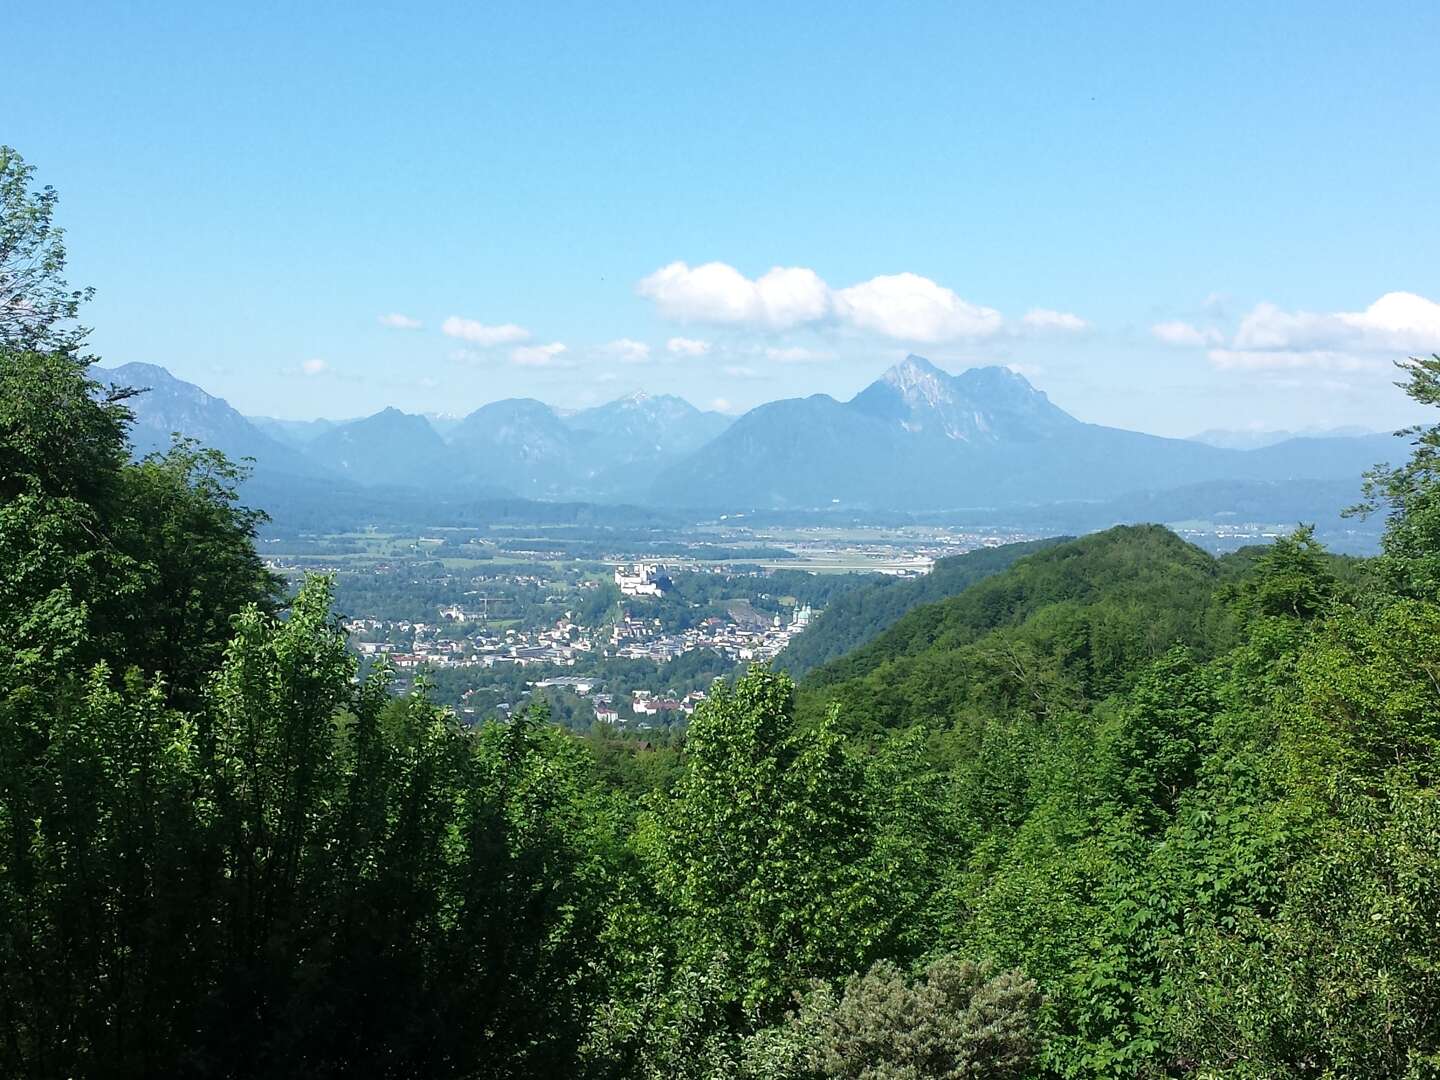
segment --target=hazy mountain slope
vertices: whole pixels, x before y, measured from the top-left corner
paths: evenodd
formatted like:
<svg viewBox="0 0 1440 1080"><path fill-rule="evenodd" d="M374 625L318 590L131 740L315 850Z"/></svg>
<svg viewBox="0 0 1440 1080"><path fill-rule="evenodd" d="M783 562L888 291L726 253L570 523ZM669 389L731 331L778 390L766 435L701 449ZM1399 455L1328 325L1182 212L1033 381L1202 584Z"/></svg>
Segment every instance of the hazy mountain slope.
<svg viewBox="0 0 1440 1080"><path fill-rule="evenodd" d="M1248 453L1081 422L1063 411L1019 375L1004 368L982 368L951 375L912 355L846 403L820 396L773 403L752 410L706 446L660 474L651 490L657 503L723 509L820 507L832 505L880 510L926 510L1017 507L1057 501L1099 500L1221 479L1263 481L1354 476L1382 456L1369 439L1298 439Z"/></svg>
<svg viewBox="0 0 1440 1080"><path fill-rule="evenodd" d="M609 463L613 464L686 454L698 449L726 429L732 421L722 414L702 411L683 399L672 395L655 395L637 393L562 418L571 430L595 436L590 445L600 448Z"/></svg>
<svg viewBox="0 0 1440 1080"><path fill-rule="evenodd" d="M572 479L577 469L577 441L572 431L550 406L533 399L506 399L477 408L450 431L448 440L470 474L528 496L563 495L573 491Z"/></svg>
<svg viewBox="0 0 1440 1080"><path fill-rule="evenodd" d="M443 441L424 417L388 408L372 416L340 425L312 440L305 449L313 459L335 472L368 486L387 485L416 486L442 490L461 486L470 480L460 456Z"/></svg>
<svg viewBox="0 0 1440 1080"><path fill-rule="evenodd" d="M896 423L909 434L976 445L1035 440L1073 430L1080 422L1050 402L1047 395L1031 386L1021 375L1002 367L973 368L953 376L914 354L890 369L848 403L850 408L880 420Z"/></svg>
<svg viewBox="0 0 1440 1080"><path fill-rule="evenodd" d="M847 403L821 396L772 403L750 411L710 444L660 475L652 491L659 502L722 507L811 507L833 504L881 509L927 509L1012 504L1068 497L1100 498L1156 484L1173 484L1224 471L1229 453L1196 444L1085 424L1066 414L1020 376L1003 368L977 369L953 377L912 355Z"/></svg>
<svg viewBox="0 0 1440 1080"><path fill-rule="evenodd" d="M1372 434L1359 437L1305 437L1291 439L1244 454L1258 478L1281 480L1296 477L1354 477L1358 484L1361 473L1378 463L1401 460L1408 456L1410 448L1406 442L1389 434Z"/></svg>
<svg viewBox="0 0 1440 1080"><path fill-rule="evenodd" d="M929 574L916 578L885 578L859 587L836 598L801 635L797 636L775 660L775 667L798 677L867 643L914 608L956 595L983 579L1004 570L1020 558L1061 542L1066 538L1054 538L981 549L936 561Z"/></svg>
<svg viewBox="0 0 1440 1080"><path fill-rule="evenodd" d="M1372 429L1356 426L1343 426L1334 428L1292 431L1212 428L1190 436L1188 440L1226 449L1249 450L1259 449L1297 438L1353 438L1376 434Z"/></svg>
<svg viewBox="0 0 1440 1080"><path fill-rule="evenodd" d="M655 473L703 446L730 425L730 418L717 413L702 411L677 396L638 393L562 418L575 437L574 458L578 465L572 478L581 491L607 498L642 496L653 481Z"/></svg>
<svg viewBox="0 0 1440 1080"><path fill-rule="evenodd" d="M822 394L804 398L777 401L752 409L706 446L660 474L651 491L657 502L675 505L726 507L808 507L832 504L869 504L900 479L895 470L902 457L901 430Z"/></svg>
<svg viewBox="0 0 1440 1080"><path fill-rule="evenodd" d="M279 441L296 448L303 448L316 438L336 428L343 422L321 418L310 420L289 420L258 416L248 416L247 420L264 433Z"/></svg>
<svg viewBox="0 0 1440 1080"><path fill-rule="evenodd" d="M91 376L106 385L128 387L144 390L126 402L136 416L129 435L137 456L170 447L175 431L198 441L201 445L218 449L234 460L253 458L256 471L272 471L303 476L319 476L324 470L293 448L263 432L221 398L215 397L195 385L176 378L162 366L131 362L114 368L91 368Z"/></svg>

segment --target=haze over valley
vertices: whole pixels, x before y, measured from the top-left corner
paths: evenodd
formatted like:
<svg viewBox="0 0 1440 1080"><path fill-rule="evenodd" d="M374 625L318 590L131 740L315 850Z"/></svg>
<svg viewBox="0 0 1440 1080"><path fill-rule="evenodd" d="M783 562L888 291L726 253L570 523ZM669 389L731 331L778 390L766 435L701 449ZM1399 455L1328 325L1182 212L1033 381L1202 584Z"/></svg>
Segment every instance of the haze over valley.
<svg viewBox="0 0 1440 1080"><path fill-rule="evenodd" d="M476 498L636 505L683 515L788 511L854 518L895 515L1001 526L1025 524L1082 531L1131 520L1210 522L1223 531L1310 520L1351 548L1373 542L1373 531L1343 524L1338 514L1357 499L1359 473L1390 458L1397 444L1390 435L1348 432L1262 438L1254 449L1213 444L1239 438L1170 439L1085 423L1056 406L1022 375L1003 367L972 368L952 375L912 353L847 402L819 394L763 404L738 417L700 410L677 396L637 393L583 411L559 410L531 398L485 404L462 418L440 421L390 408L360 419L299 422L242 416L225 402L153 365L131 364L97 371L105 382L145 389L135 400L137 453L163 448L175 432L255 462L256 483L286 499L334 499L335 486L405 492L417 505Z"/></svg>

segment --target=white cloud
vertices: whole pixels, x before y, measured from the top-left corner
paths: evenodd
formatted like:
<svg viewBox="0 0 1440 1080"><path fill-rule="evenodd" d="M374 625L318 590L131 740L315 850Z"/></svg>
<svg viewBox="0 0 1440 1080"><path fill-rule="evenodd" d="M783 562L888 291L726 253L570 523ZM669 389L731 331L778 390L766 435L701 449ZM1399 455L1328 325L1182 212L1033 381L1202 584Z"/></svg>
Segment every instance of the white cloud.
<svg viewBox="0 0 1440 1080"><path fill-rule="evenodd" d="M711 347L708 341L679 337L671 337L666 344L667 351L676 356L687 357L699 357L709 352Z"/></svg>
<svg viewBox="0 0 1440 1080"><path fill-rule="evenodd" d="M316 376L324 374L330 371L330 366L326 360L319 358L311 358L303 361L300 366L303 374L307 376Z"/></svg>
<svg viewBox="0 0 1440 1080"><path fill-rule="evenodd" d="M621 338L599 347L599 351L604 355L615 358L624 363L643 363L649 359L651 351L650 346L643 342L627 338Z"/></svg>
<svg viewBox="0 0 1440 1080"><path fill-rule="evenodd" d="M561 365L560 357L568 351L567 346L559 341L544 345L521 346L511 350L510 361L516 365L538 367Z"/></svg>
<svg viewBox="0 0 1440 1080"><path fill-rule="evenodd" d="M1200 328L1183 321L1169 321L1152 325L1151 330L1154 337L1165 343L1178 346L1201 346L1218 344L1224 338L1219 332L1211 328Z"/></svg>
<svg viewBox="0 0 1440 1080"><path fill-rule="evenodd" d="M835 354L829 351L812 349L796 346L790 347L766 347L765 352L766 358L775 362L788 364L821 362L833 359Z"/></svg>
<svg viewBox="0 0 1440 1080"><path fill-rule="evenodd" d="M1353 338L1353 333L1337 316L1300 312L1287 312L1270 303L1261 303L1243 318L1232 342L1236 348L1248 350L1283 350L1299 348L1310 349L1332 344L1339 338Z"/></svg>
<svg viewBox="0 0 1440 1080"><path fill-rule="evenodd" d="M1412 293L1392 292L1382 296L1363 311L1327 313L1287 312L1272 304L1260 304L1243 319L1235 337L1234 346L1245 349L1301 350L1345 348L1368 351L1428 351L1440 348L1440 304Z"/></svg>
<svg viewBox="0 0 1440 1080"><path fill-rule="evenodd" d="M842 289L833 289L813 270L802 267L775 267L754 280L724 262L709 262L694 267L680 260L657 270L637 283L637 293L653 301L662 316L680 321L743 326L774 332L805 326L839 326L915 344L934 344L986 337L1002 331L1005 321L998 310L966 301L950 289L926 277L908 272L874 277ZM1020 320L1028 328L1074 332L1088 328L1086 321L1071 313L1037 308Z"/></svg>
<svg viewBox="0 0 1440 1080"><path fill-rule="evenodd" d="M390 313L379 316L378 320L381 325L392 329L409 330L418 330L423 326L419 320L400 313Z"/></svg>
<svg viewBox="0 0 1440 1080"><path fill-rule="evenodd" d="M949 289L927 278L909 272L900 274L879 276L837 292L834 299L837 312L844 321L859 329L872 331L891 338L930 344L991 335L1000 330L1003 320L996 309L970 304Z"/></svg>
<svg viewBox="0 0 1440 1080"><path fill-rule="evenodd" d="M737 410L734 405L728 399L721 397L717 397L709 403L710 410L727 414L734 414Z"/></svg>
<svg viewBox="0 0 1440 1080"><path fill-rule="evenodd" d="M664 316L682 321L758 325L777 330L822 320L829 310L830 289L813 270L797 267L775 267L756 280L749 280L735 268L719 261L692 267L681 260L661 268L642 280L636 288L640 295L653 300Z"/></svg>
<svg viewBox="0 0 1440 1080"><path fill-rule="evenodd" d="M493 325L487 325L480 322L452 315L444 320L441 329L445 335L483 346L510 344L530 339L530 332L524 328L512 323Z"/></svg>
<svg viewBox="0 0 1440 1080"><path fill-rule="evenodd" d="M1410 292L1391 292L1380 297L1362 313L1342 313L1338 316L1342 321L1377 341L1380 346L1394 345L1416 351L1440 351L1440 304Z"/></svg>
<svg viewBox="0 0 1440 1080"><path fill-rule="evenodd" d="M1088 321L1072 313L1040 308L1034 308L1025 314L1022 321L1029 328L1045 331L1080 332L1089 328Z"/></svg>
<svg viewBox="0 0 1440 1080"><path fill-rule="evenodd" d="M1208 357L1218 368L1246 370L1309 369L1344 371L1379 367L1403 355L1440 351L1440 304L1409 292L1388 292L1361 311L1321 313L1302 311L1287 311L1267 302L1258 305L1242 319L1229 348L1212 349Z"/></svg>
<svg viewBox="0 0 1440 1080"><path fill-rule="evenodd" d="M777 328L789 327L817 321L825 317L830 307L830 289L812 269L794 267L786 268L776 267L769 271L756 282L757 297L767 325Z"/></svg>
<svg viewBox="0 0 1440 1080"><path fill-rule="evenodd" d="M722 370L727 377L742 379L761 379L767 377L766 373L751 367L740 365L725 366Z"/></svg>

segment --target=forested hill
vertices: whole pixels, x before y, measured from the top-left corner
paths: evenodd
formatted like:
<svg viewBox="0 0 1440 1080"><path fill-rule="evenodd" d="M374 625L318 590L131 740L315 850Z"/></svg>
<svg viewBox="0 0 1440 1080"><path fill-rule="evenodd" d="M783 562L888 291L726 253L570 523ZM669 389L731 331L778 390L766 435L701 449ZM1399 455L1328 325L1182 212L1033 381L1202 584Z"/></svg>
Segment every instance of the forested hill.
<svg viewBox="0 0 1440 1080"><path fill-rule="evenodd" d="M918 578L884 579L856 588L836 598L776 659L775 667L799 678L831 660L856 649L877 636L913 608L959 594L973 584L1008 567L1021 557L1060 542L1062 537L985 548L937 560L929 573Z"/></svg>
<svg viewBox="0 0 1440 1080"><path fill-rule="evenodd" d="M1041 550L950 599L916 608L868 645L813 672L803 685L807 708L839 701L847 729L954 723L960 714L1008 708L1018 695L1038 692L1037 680L1078 700L1095 698L1122 688L1144 662L1178 643L1209 652L1223 632L1213 598L1224 564L1160 526L1123 526Z"/></svg>

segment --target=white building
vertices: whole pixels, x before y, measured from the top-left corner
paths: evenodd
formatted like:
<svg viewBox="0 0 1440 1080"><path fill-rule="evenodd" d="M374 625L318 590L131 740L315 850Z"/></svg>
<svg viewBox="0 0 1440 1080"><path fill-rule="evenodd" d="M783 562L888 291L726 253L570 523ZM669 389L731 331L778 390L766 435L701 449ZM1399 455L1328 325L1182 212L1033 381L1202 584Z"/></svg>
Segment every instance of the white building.
<svg viewBox="0 0 1440 1080"><path fill-rule="evenodd" d="M644 596L659 597L663 595L664 589L660 582L660 567L655 564L637 563L632 568L621 567L617 568L614 575L615 583L624 596Z"/></svg>

